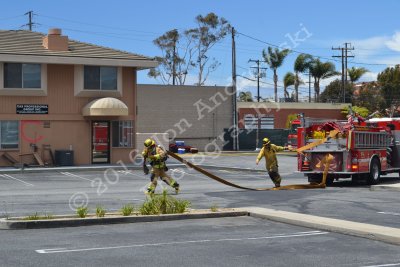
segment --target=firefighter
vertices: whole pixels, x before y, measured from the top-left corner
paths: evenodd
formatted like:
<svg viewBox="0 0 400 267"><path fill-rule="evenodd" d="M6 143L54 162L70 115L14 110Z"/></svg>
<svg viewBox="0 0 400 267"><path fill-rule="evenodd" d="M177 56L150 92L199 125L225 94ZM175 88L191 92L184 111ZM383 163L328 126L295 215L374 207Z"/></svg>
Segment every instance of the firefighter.
<svg viewBox="0 0 400 267"><path fill-rule="evenodd" d="M152 195L150 194L154 194L157 184L158 176L166 183L170 186L175 189L177 195L180 189L179 184L166 173L167 169L165 161L166 161L167 157L166 151L160 146L156 144L154 140L150 139L146 139L144 143L145 148L142 153L143 158L144 156L143 169L146 176L149 172L149 171L146 165L148 159L152 167L150 179L151 181L150 185L149 185L146 193Z"/></svg>
<svg viewBox="0 0 400 267"><path fill-rule="evenodd" d="M289 145L288 147L284 146L284 147L271 144L271 142L268 138L264 138L263 141L263 146L260 152L257 157L256 162L257 166L262 157L265 157L266 163L266 168L269 175L269 176L275 185L275 187L280 187L281 179L278 169L278 163L276 155L277 152L287 149L291 150L291 148Z"/></svg>

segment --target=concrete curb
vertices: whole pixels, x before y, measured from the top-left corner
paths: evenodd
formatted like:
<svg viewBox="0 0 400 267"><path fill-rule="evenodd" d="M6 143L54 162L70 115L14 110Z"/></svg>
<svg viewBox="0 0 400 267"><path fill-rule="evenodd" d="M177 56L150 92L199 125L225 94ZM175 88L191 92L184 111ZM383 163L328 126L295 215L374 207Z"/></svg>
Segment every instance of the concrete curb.
<svg viewBox="0 0 400 267"><path fill-rule="evenodd" d="M400 245L400 228L395 228L375 225L342 220L303 214L291 212L282 211L271 209L252 207L237 209L248 212L250 216L280 222L293 225L323 230L348 235L360 237L384 242L397 245Z"/></svg>
<svg viewBox="0 0 400 267"><path fill-rule="evenodd" d="M51 228L74 227L96 225L129 223L150 222L166 221L177 220L194 219L217 218L225 217L248 216L248 212L244 211L222 211L220 212L209 212L186 214L167 214L163 215L131 216L106 217L100 218L68 218L45 220L38 220L34 221L22 220L0 219L0 229L7 230L29 229L46 228Z"/></svg>
<svg viewBox="0 0 400 267"><path fill-rule="evenodd" d="M400 191L400 183L396 183L398 184L378 185L372 185L370 188L371 191L385 190Z"/></svg>

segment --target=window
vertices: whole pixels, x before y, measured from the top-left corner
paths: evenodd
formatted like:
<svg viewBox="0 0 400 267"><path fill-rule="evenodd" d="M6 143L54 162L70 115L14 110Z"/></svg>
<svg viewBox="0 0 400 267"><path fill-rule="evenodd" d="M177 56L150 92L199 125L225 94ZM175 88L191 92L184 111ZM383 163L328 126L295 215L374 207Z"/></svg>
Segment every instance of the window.
<svg viewBox="0 0 400 267"><path fill-rule="evenodd" d="M36 88L41 89L41 65L39 64L10 63L4 63L4 88Z"/></svg>
<svg viewBox="0 0 400 267"><path fill-rule="evenodd" d="M115 147L132 147L132 140L133 132L132 121L113 121L112 124L112 146Z"/></svg>
<svg viewBox="0 0 400 267"><path fill-rule="evenodd" d="M250 129L250 130L259 128L260 129L274 129L274 118L273 116L265 117L261 117L259 118L254 115L250 114L246 114L244 117L244 123L245 129Z"/></svg>
<svg viewBox="0 0 400 267"><path fill-rule="evenodd" d="M84 89L91 90L117 90L117 67L111 67L89 66L84 66Z"/></svg>
<svg viewBox="0 0 400 267"><path fill-rule="evenodd" d="M0 149L17 149L19 146L19 125L18 121L0 121Z"/></svg>

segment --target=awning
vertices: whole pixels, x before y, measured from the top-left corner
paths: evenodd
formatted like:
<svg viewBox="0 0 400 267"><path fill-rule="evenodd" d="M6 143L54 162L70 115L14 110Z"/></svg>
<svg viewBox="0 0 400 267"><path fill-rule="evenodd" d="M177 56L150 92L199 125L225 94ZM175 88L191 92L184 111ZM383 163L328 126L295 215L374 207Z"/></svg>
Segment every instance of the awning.
<svg viewBox="0 0 400 267"><path fill-rule="evenodd" d="M115 98L109 97L105 97L107 98L102 98L94 100L89 103L83 108L82 112L83 116L127 116L128 114L128 109L127 105L120 100Z"/></svg>

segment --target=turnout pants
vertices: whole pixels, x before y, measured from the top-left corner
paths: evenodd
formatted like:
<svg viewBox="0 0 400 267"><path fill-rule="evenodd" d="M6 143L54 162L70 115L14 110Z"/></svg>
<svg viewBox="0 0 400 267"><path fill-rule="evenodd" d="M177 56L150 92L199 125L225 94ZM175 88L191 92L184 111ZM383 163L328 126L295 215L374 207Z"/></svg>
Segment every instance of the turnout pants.
<svg viewBox="0 0 400 267"><path fill-rule="evenodd" d="M281 177L278 170L278 166L271 166L268 170L268 172L269 176L275 185L275 187L280 187L281 179Z"/></svg>
<svg viewBox="0 0 400 267"><path fill-rule="evenodd" d="M159 177L167 184L172 187L176 189L179 189L179 184L173 179L165 172L164 167L160 168L153 168L151 172L151 178L150 176L151 182L148 188L148 192L154 193L155 189L156 189L158 177Z"/></svg>

